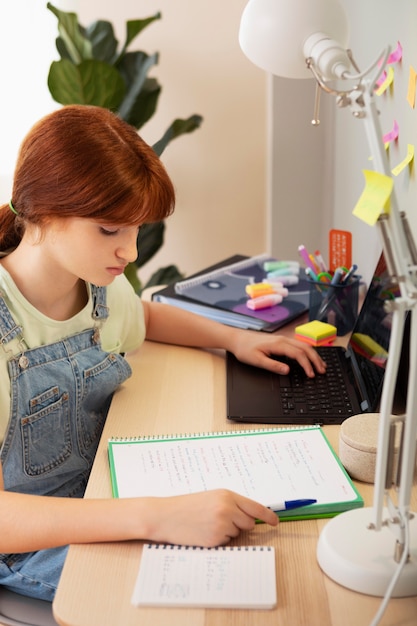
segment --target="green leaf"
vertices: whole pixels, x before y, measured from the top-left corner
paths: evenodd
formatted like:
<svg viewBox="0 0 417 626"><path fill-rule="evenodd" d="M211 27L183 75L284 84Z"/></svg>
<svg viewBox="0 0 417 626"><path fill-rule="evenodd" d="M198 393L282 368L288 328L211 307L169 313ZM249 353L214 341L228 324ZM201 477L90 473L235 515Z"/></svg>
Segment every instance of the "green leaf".
<svg viewBox="0 0 417 626"><path fill-rule="evenodd" d="M112 64L115 62L117 51L118 41L115 37L113 27L111 23L103 20L99 20L87 27L85 31L85 35L92 45L92 58Z"/></svg>
<svg viewBox="0 0 417 626"><path fill-rule="evenodd" d="M154 151L160 156L169 142L183 134L192 132L201 125L203 118L199 115L195 114L186 119L176 119L168 128L161 139L153 145Z"/></svg>
<svg viewBox="0 0 417 626"><path fill-rule="evenodd" d="M144 19L130 20L126 22L126 40L123 47L122 53L124 53L127 48L139 33L143 30L150 24L156 20L161 19L161 14L162 13L158 12L152 16Z"/></svg>
<svg viewBox="0 0 417 626"><path fill-rule="evenodd" d="M135 263L138 268L144 265L160 248L163 244L164 239L165 225L163 221L154 223L141 225L137 240L137 244L138 256Z"/></svg>
<svg viewBox="0 0 417 626"><path fill-rule="evenodd" d="M63 43L68 54L73 63L79 63L83 60L92 58L92 48L91 44L83 34L77 19L77 14L70 12L65 12L58 9L48 2L47 7L58 19L58 30Z"/></svg>
<svg viewBox="0 0 417 626"><path fill-rule="evenodd" d="M124 273L127 278L133 287L136 293L140 293L141 289L141 282L137 274L137 266L133 263L129 263L126 267L124 271Z"/></svg>
<svg viewBox="0 0 417 626"><path fill-rule="evenodd" d="M175 265L170 265L165 267L161 268L155 272L147 282L143 289L154 286L159 285L168 285L178 281L184 278L184 274L181 273Z"/></svg>
<svg viewBox="0 0 417 626"><path fill-rule="evenodd" d="M161 89L159 83L154 79L147 79L148 72L158 61L158 54L148 55L143 52L135 52L126 54L117 66L118 69L128 87L125 97L119 108L119 114L121 118L137 128L143 126L150 118L154 114Z"/></svg>
<svg viewBox="0 0 417 626"><path fill-rule="evenodd" d="M62 104L86 104L100 106L113 110L117 109L125 94L125 85L122 78L115 68L101 61L92 60L84 61L77 66L65 59L51 63L48 79L48 86L52 96L56 101Z"/></svg>

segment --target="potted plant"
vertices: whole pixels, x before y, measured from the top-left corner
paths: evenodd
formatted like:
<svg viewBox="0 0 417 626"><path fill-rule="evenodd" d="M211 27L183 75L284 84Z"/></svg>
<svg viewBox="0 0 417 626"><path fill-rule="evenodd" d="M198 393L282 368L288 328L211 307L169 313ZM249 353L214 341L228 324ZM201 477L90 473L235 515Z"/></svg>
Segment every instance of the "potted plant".
<svg viewBox="0 0 417 626"><path fill-rule="evenodd" d="M85 104L105 107L115 112L124 120L139 130L155 113L162 87L156 79L148 76L148 72L158 61L158 52L151 55L139 50L131 51L130 46L135 38L150 24L162 17L160 12L147 18L126 21L126 40L120 48L110 21L99 20L86 27L80 24L76 13L61 11L48 2L47 7L58 19L58 35L56 45L61 60L52 62L48 76L48 87L53 99L61 104ZM143 288L137 275L138 271L162 246L165 228L164 222L141 226L137 242L140 257L126 268L127 276L138 292ZM192 132L201 125L202 116L195 114L185 119L177 119L172 122L160 139L152 145L159 157L169 142L183 134ZM171 283L183 277L174 264L155 272L145 286Z"/></svg>

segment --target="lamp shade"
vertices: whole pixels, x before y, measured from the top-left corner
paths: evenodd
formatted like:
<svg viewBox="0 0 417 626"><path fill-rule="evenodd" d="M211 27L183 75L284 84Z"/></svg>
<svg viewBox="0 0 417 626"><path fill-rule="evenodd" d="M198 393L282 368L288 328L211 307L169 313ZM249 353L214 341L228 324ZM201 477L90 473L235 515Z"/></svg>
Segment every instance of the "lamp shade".
<svg viewBox="0 0 417 626"><path fill-rule="evenodd" d="M323 33L347 48L348 36L348 24L344 9L337 0L250 0L243 12L240 25L239 38L239 43L244 53L254 64L267 71L278 76L293 78L311 78L311 74L306 67L306 61L303 46L308 37L315 33Z"/></svg>

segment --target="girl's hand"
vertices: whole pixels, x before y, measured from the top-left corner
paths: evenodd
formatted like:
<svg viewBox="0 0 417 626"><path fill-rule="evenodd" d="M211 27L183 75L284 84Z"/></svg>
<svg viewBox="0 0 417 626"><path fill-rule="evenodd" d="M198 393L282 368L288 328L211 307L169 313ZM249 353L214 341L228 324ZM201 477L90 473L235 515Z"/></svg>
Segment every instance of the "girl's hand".
<svg viewBox="0 0 417 626"><path fill-rule="evenodd" d="M212 547L228 543L230 539L239 535L240 531L253 529L257 519L262 521L272 526L276 526L279 520L276 514L268 508L257 502L225 489L217 489L183 496L152 498L149 503L149 509L153 518L148 539L178 544L193 545Z"/></svg>
<svg viewBox="0 0 417 626"><path fill-rule="evenodd" d="M236 358L246 363L269 370L278 374L288 374L290 367L286 364L271 358L272 355L277 356L282 355L296 360L304 370L308 377L314 377L316 372L322 374L326 372L326 365L313 347L300 341L280 335L266 335L260 332L241 331L237 331L235 335L231 351L235 354Z"/></svg>

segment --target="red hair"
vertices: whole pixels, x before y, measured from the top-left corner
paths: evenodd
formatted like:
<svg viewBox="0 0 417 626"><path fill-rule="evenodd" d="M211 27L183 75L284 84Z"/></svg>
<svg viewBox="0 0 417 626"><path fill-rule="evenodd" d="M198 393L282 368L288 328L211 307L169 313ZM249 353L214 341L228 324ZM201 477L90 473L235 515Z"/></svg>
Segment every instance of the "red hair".
<svg viewBox="0 0 417 626"><path fill-rule="evenodd" d="M173 185L162 163L152 148L141 138L133 127L105 108L81 105L69 105L46 116L34 125L22 142L15 170L12 201L18 216L14 215L8 204L0 207L0 250L4 251L19 244L25 223L37 224L41 227L56 217L82 217L100 221L104 224L139 225L163 220L173 212L175 203L175 193Z"/></svg>

